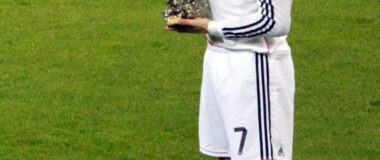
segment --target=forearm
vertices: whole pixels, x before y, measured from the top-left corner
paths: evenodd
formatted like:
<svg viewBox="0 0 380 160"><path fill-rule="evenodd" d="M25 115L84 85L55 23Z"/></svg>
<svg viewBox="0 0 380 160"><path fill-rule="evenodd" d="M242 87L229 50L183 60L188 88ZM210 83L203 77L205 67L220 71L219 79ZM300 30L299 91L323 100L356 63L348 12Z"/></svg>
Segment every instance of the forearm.
<svg viewBox="0 0 380 160"><path fill-rule="evenodd" d="M261 8L256 12L250 14L239 19L216 21L211 21L208 26L208 31L211 36L224 38L229 39L242 39L264 37L275 37L285 35L289 33L290 27L291 15L290 17L291 4L291 0L272 0L268 2L263 2L259 1L257 5Z"/></svg>

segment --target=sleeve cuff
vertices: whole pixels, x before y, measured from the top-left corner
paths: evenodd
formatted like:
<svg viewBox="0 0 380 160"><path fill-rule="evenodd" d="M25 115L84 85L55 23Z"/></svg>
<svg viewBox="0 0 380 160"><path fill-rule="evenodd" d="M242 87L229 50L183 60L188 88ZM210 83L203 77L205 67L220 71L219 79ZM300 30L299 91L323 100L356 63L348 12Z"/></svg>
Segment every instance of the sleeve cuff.
<svg viewBox="0 0 380 160"><path fill-rule="evenodd" d="M210 21L208 24L208 34L213 37L223 37L222 26L221 22L215 21Z"/></svg>

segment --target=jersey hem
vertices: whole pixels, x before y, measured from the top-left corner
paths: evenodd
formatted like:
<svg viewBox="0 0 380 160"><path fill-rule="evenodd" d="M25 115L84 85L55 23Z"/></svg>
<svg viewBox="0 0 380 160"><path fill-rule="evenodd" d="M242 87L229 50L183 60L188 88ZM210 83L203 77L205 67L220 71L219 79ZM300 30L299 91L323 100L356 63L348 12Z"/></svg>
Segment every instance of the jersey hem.
<svg viewBox="0 0 380 160"><path fill-rule="evenodd" d="M203 148L200 147L200 152L205 155L213 157L229 157L229 153L228 152L218 151L213 151L207 150Z"/></svg>

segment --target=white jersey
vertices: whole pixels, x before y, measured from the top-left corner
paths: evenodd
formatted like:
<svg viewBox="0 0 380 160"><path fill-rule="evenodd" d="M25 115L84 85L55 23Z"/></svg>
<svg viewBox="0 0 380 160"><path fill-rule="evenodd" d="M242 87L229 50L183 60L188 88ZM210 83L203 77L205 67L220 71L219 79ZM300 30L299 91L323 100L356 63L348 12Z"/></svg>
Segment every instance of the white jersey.
<svg viewBox="0 0 380 160"><path fill-rule="evenodd" d="M213 21L209 23L209 40L211 44L230 50L247 50L262 53L274 53L289 52L290 49L286 41L287 35L290 29L291 17L291 8L292 0L209 0L210 7L213 15Z"/></svg>

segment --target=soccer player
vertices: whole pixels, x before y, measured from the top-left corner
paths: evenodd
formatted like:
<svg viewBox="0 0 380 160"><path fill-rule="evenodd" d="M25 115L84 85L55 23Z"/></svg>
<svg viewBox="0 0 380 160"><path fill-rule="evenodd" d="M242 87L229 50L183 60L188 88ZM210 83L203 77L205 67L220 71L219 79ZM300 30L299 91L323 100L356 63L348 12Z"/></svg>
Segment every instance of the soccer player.
<svg viewBox="0 0 380 160"><path fill-rule="evenodd" d="M213 19L182 19L177 24L193 27L189 32L208 33L208 46L204 57L200 107L199 126L200 150L204 154L222 159L243 160L292 160L293 128L294 96L295 88L294 71L290 48L286 39L290 29L292 0L209 0ZM168 31L179 31L169 26Z"/></svg>

